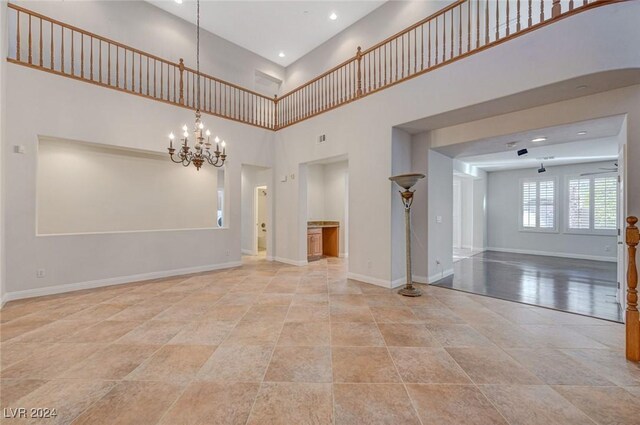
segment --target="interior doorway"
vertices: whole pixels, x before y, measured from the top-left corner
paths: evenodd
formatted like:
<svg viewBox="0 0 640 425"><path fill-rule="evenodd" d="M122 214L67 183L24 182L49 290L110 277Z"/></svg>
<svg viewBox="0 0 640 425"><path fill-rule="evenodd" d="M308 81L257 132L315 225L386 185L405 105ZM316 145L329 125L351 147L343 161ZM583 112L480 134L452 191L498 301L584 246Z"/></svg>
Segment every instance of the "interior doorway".
<svg viewBox="0 0 640 425"><path fill-rule="evenodd" d="M272 168L243 164L241 170L241 246L242 254L254 256L260 255L271 259L273 242L272 219L273 204L271 195L272 181Z"/></svg>
<svg viewBox="0 0 640 425"><path fill-rule="evenodd" d="M625 156L626 136L623 116L613 116L471 141L463 144L434 149L452 160L453 177L452 198L452 248L454 274L434 283L439 286L621 322L624 309L624 247L621 243L626 214L625 171ZM471 255L461 255L467 249Z"/></svg>
<svg viewBox="0 0 640 425"><path fill-rule="evenodd" d="M268 186L258 186L255 190L255 247L254 251L259 255L266 255L267 245L267 237L269 230L267 224L267 208Z"/></svg>

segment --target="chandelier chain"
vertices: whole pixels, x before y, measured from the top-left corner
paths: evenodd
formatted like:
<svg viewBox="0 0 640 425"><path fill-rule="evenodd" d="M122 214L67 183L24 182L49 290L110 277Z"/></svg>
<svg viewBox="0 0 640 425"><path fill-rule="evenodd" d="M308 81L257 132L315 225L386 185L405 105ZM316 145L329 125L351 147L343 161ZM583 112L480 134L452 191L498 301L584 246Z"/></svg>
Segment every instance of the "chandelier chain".
<svg viewBox="0 0 640 425"><path fill-rule="evenodd" d="M196 57L197 77L197 103L196 107L199 112L200 108L200 0L197 0L197 40Z"/></svg>

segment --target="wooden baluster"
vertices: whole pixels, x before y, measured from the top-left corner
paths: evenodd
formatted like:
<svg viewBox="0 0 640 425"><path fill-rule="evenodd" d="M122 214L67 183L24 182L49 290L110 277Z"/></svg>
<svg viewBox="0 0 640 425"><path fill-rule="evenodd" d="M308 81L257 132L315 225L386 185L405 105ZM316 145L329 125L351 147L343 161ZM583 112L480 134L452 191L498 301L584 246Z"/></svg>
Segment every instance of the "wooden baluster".
<svg viewBox="0 0 640 425"><path fill-rule="evenodd" d="M489 44L490 40L489 35L489 1L486 1L485 4L486 5L485 10L485 44Z"/></svg>
<svg viewBox="0 0 640 425"><path fill-rule="evenodd" d="M425 69L424 68L424 24L420 26L421 30L421 70Z"/></svg>
<svg viewBox="0 0 640 425"><path fill-rule="evenodd" d="M81 33L81 72L80 74L81 78L84 78L84 34ZM73 62L73 43L72 45L72 64ZM72 68L72 74L73 72L73 66Z"/></svg>
<svg viewBox="0 0 640 425"><path fill-rule="evenodd" d="M454 9L451 9L450 12L451 19L450 26L450 54L449 59L452 59L454 56Z"/></svg>
<svg viewBox="0 0 640 425"><path fill-rule="evenodd" d="M108 53L107 51L108 58L107 63L108 61L107 80L107 84L111 86L111 43L108 43ZM155 59L154 62L154 98L155 96L155 88L156 90L155 83Z"/></svg>
<svg viewBox="0 0 640 425"><path fill-rule="evenodd" d="M499 2L496 2L496 25L495 36L496 42L499 38L499 22L500 24L499 15Z"/></svg>
<svg viewBox="0 0 640 425"><path fill-rule="evenodd" d="M132 50L131 67L132 67L131 74L132 83L131 86L131 91L134 92L135 92L135 52L133 51ZM92 48L91 50L91 57L92 55ZM92 59L91 62L93 62Z"/></svg>
<svg viewBox="0 0 640 425"><path fill-rule="evenodd" d="M467 0L467 6L468 4L467 10L468 18L467 39L467 52L469 52L471 48L471 30L472 32L471 25L471 0Z"/></svg>
<svg viewBox="0 0 640 425"><path fill-rule="evenodd" d="M431 32L432 34L431 27L431 21L429 21L428 26L428 39L427 58L427 68L430 68L431 66L432 47L431 38Z"/></svg>
<svg viewBox="0 0 640 425"><path fill-rule="evenodd" d="M40 67L43 67L43 22L42 18L40 18L39 23L39 63Z"/></svg>
<svg viewBox="0 0 640 425"><path fill-rule="evenodd" d="M74 32L75 31L71 30L71 74L74 75L75 75L75 63L74 44Z"/></svg>
<svg viewBox="0 0 640 425"><path fill-rule="evenodd" d="M93 82L94 79L93 66L94 61L93 60L93 37L91 37L90 40L90 78ZM132 81L133 83L133 79L132 77ZM133 64L133 59L132 62Z"/></svg>
<svg viewBox="0 0 640 425"><path fill-rule="evenodd" d="M362 82L361 63L362 57L361 48L359 45L357 48L356 58L357 62L357 97L363 96L362 95Z"/></svg>
<svg viewBox="0 0 640 425"><path fill-rule="evenodd" d="M154 90L153 93L153 97L156 98L157 96L157 61L155 58L153 61L154 66L153 69L153 86Z"/></svg>
<svg viewBox="0 0 640 425"><path fill-rule="evenodd" d="M442 53L442 62L446 62L446 44L447 40L446 21L446 13L442 15L443 17L443 29L442 40L443 44Z"/></svg>
<svg viewBox="0 0 640 425"><path fill-rule="evenodd" d="M560 0L553 0L551 12L552 12L552 17L555 17L553 18L560 16L561 12L561 5Z"/></svg>
<svg viewBox="0 0 640 425"><path fill-rule="evenodd" d="M120 88L119 87L119 46L116 46L116 87Z"/></svg>
<svg viewBox="0 0 640 425"><path fill-rule="evenodd" d="M278 121L279 121L278 116L278 98L277 94L275 95L274 96L274 129L278 129L279 128Z"/></svg>
<svg viewBox="0 0 640 425"><path fill-rule="evenodd" d="M414 73L418 72L417 71L417 65L418 61L417 54L417 29L415 29L413 30L414 34L414 53L413 57L414 65Z"/></svg>
<svg viewBox="0 0 640 425"><path fill-rule="evenodd" d="M399 64L398 57L398 40L396 37L395 42L395 76L394 81L397 81L398 79L398 62Z"/></svg>
<svg viewBox="0 0 640 425"><path fill-rule="evenodd" d="M437 64L438 64L438 50L439 46L438 39L438 16L436 16L435 21L435 59L434 63Z"/></svg>
<svg viewBox="0 0 640 425"><path fill-rule="evenodd" d="M150 94L149 87L150 80L149 77L149 67L150 69L149 62L149 58L147 55L146 68L146 94L147 96Z"/></svg>
<svg viewBox="0 0 640 425"><path fill-rule="evenodd" d="M65 70L64 57L64 27L61 27L61 71L63 74Z"/></svg>
<svg viewBox="0 0 640 425"><path fill-rule="evenodd" d="M521 4L521 0L517 0L517 21L516 30L518 33L521 29L521 10L520 12Z"/></svg>
<svg viewBox="0 0 640 425"><path fill-rule="evenodd" d="M179 70L179 80L180 78L179 87L179 103L184 105L184 65L183 58L181 58L180 57L178 66Z"/></svg>
<svg viewBox="0 0 640 425"><path fill-rule="evenodd" d="M510 0L506 0L506 36L509 36L510 32L510 21L509 23L510 15Z"/></svg>
<svg viewBox="0 0 640 425"><path fill-rule="evenodd" d="M175 104L176 100L176 67L172 65L173 71L173 101ZM169 78L170 80L169 73L169 64L167 64L168 71L167 82L167 97L169 101L170 93L170 85Z"/></svg>
<svg viewBox="0 0 640 425"><path fill-rule="evenodd" d="M476 48L480 48L480 22L481 18L480 13L480 0L477 0L476 5Z"/></svg>
<svg viewBox="0 0 640 425"><path fill-rule="evenodd" d="M20 12L18 9L17 12L16 17L17 15L16 24L16 60L20 62L21 54L21 46L20 31L21 33L20 26Z"/></svg>
<svg viewBox="0 0 640 425"><path fill-rule="evenodd" d="M126 48L124 49L123 50L124 64L123 69L123 75L124 89L127 90L127 50Z"/></svg>
<svg viewBox="0 0 640 425"><path fill-rule="evenodd" d="M50 25L50 69L53 70L54 68L54 39L53 22L51 22Z"/></svg>
<svg viewBox="0 0 640 425"><path fill-rule="evenodd" d="M99 40L99 81L101 84L103 80L102 79L102 40Z"/></svg>
<svg viewBox="0 0 640 425"><path fill-rule="evenodd" d="M141 94L142 92L142 56L143 55L139 54L139 76L138 93Z"/></svg>
<svg viewBox="0 0 640 425"><path fill-rule="evenodd" d="M529 0L528 3L528 27L531 27L532 25L532 0Z"/></svg>
<svg viewBox="0 0 640 425"><path fill-rule="evenodd" d="M640 236L639 229L635 226L638 220L637 217L631 216L626 218L628 225L626 229L626 242L628 249L627 291L626 328L626 359L633 361L640 361L640 316L638 310L638 293L637 289L638 279L638 274L636 262L636 254L637 246L640 240Z"/></svg>
<svg viewBox="0 0 640 425"><path fill-rule="evenodd" d="M32 59L32 17L29 13L28 18L28 60L29 64L32 64L33 60Z"/></svg>
<svg viewBox="0 0 640 425"><path fill-rule="evenodd" d="M458 34L459 38L458 42L458 55L462 54L462 9L461 7L457 7L458 13L459 11Z"/></svg>
<svg viewBox="0 0 640 425"><path fill-rule="evenodd" d="M540 0L540 23L541 23L545 20L544 13L544 0Z"/></svg>

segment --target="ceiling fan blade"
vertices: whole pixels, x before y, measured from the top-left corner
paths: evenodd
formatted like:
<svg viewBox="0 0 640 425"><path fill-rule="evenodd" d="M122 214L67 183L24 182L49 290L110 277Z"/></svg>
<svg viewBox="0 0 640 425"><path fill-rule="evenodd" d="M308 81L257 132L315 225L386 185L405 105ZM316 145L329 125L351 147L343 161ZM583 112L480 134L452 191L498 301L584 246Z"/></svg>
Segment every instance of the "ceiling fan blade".
<svg viewBox="0 0 640 425"><path fill-rule="evenodd" d="M613 172L611 171L602 171L598 172L593 172L581 173L580 176L588 176L593 175L606 174L610 174ZM617 171L616 169L615 171Z"/></svg>

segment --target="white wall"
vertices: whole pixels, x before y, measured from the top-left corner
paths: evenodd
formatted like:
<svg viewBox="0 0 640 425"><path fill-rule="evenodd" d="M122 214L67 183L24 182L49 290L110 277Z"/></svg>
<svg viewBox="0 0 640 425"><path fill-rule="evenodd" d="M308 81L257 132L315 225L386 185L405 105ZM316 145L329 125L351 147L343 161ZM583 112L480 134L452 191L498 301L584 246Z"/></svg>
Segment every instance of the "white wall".
<svg viewBox="0 0 640 425"><path fill-rule="evenodd" d="M196 69L195 48L196 26L144 1L55 1L19 1L13 2L18 5L107 38L117 41L176 63L183 57L186 66ZM201 71L212 76L255 90L270 96L274 95L273 89L263 84L256 84L256 70L283 80L285 72L283 67L211 33L201 29Z"/></svg>
<svg viewBox="0 0 640 425"><path fill-rule="evenodd" d="M340 225L339 236L339 250L340 256L348 256L348 212L347 207L348 191L348 161L338 161L329 163L307 165L307 221L338 221Z"/></svg>
<svg viewBox="0 0 640 425"><path fill-rule="evenodd" d="M5 240L4 236L5 232L4 224L5 220L5 207L4 196L5 192L4 185L5 184L4 155L6 140L6 71L7 65L5 52L7 52L7 31L8 27L5 24L7 17L6 0L0 1L0 52L4 52L0 56L0 308L4 302L4 297L6 292L5 267Z"/></svg>
<svg viewBox="0 0 640 425"><path fill-rule="evenodd" d="M525 231L519 230L520 198L520 180L526 178L536 178L541 177L535 169L521 169L488 173L488 250L499 250L536 253L581 258L616 261L617 235L588 235L571 233L566 227L567 176L575 176L585 172L595 171L600 167L611 167L611 161L606 162L588 163L551 167L547 167L543 178L557 178L557 218L558 231L549 233Z"/></svg>
<svg viewBox="0 0 640 425"><path fill-rule="evenodd" d="M544 103L544 96L558 96L557 92L540 96L534 94L537 89L556 83L610 70L640 68L640 58L628 53L640 39L640 30L630 15L640 13L639 2L625 2L600 7L568 18L416 78L277 132L275 138L276 176L296 173L302 164L333 156L348 155L350 172L349 186L350 238L349 270L351 275L370 282L389 285L392 280L391 202L389 176L392 172L392 127L424 117L441 117L449 113L457 116L484 111L483 102L499 99L502 108L512 111L522 109L517 96L535 96L537 102ZM640 139L640 112L637 107L638 87L554 104L549 110L526 117L524 111L519 124L525 123L539 129L545 121L572 122L597 115L606 116L612 113L630 113L629 136L631 141ZM306 195L301 206L300 197L303 190L299 185L300 179L277 184L276 209L276 236L278 256L292 262L304 261L302 245L306 243L298 215L300 210L306 209ZM509 134L517 131L503 131L518 126L502 117L491 120L491 125L482 128L486 138L493 133ZM442 137L431 141L433 147L479 139L479 134L450 133L449 137ZM575 48L579 45L590 47L590 55L575 55ZM640 145L630 148L630 161L640 157ZM317 145L316 140L318 134L327 134L327 142ZM630 193L640 193L640 183L631 183ZM532 57L546 65L542 68L530 66ZM637 177L630 176L630 182L640 182L640 171L636 170ZM630 206L640 210L640 196ZM298 223L298 233L291 231L292 223ZM567 97L576 96L568 90L562 94ZM571 107L577 102L583 105L577 110ZM600 90L607 90L607 84L602 84Z"/></svg>
<svg viewBox="0 0 640 425"><path fill-rule="evenodd" d="M439 280L453 273L452 252L453 241L452 237L453 233L453 206L453 166L452 159L433 150L429 150L428 155L428 234L427 278L429 283Z"/></svg>
<svg viewBox="0 0 640 425"><path fill-rule="evenodd" d="M431 0L427 1L389 1L296 61L286 68L286 74L282 89L282 94L314 78L323 72L350 58L355 57L358 45L365 49L381 41L445 7L453 1L450 0Z"/></svg>
<svg viewBox="0 0 640 425"><path fill-rule="evenodd" d="M6 232L7 290L13 298L89 286L236 265L240 260L241 164L246 163L267 167L271 166L273 132L205 115L204 121L227 140L228 162L226 166L225 187L227 193L225 219L228 228L220 229L161 231L64 236L36 236L36 174L38 137L45 136L166 153L166 133L194 119L191 111L138 97L15 65L7 65L7 104L12 105L7 111L7 138L14 145L24 145L25 154L14 154L6 142L3 147L6 158L5 177L14 183L5 187L6 203L12 207L6 210ZM45 278L36 278L36 269L46 269ZM185 169L175 164L181 171L197 173L196 168ZM180 203L181 198L174 198L173 202Z"/></svg>
<svg viewBox="0 0 640 425"><path fill-rule="evenodd" d="M256 224L254 215L255 211L255 189L259 186L267 186L266 218L267 230L267 246L268 254L272 255L272 238L273 230L271 222L273 200L272 185L272 170L268 168L243 164L241 171L241 245L243 254L256 255L255 248L255 228Z"/></svg>
<svg viewBox="0 0 640 425"><path fill-rule="evenodd" d="M194 173L192 168L179 167L167 160L167 155L163 153L137 151L56 139L42 138L38 146L37 182L37 234L64 234L100 232L208 228L218 227L216 221L218 168L205 167Z"/></svg>

